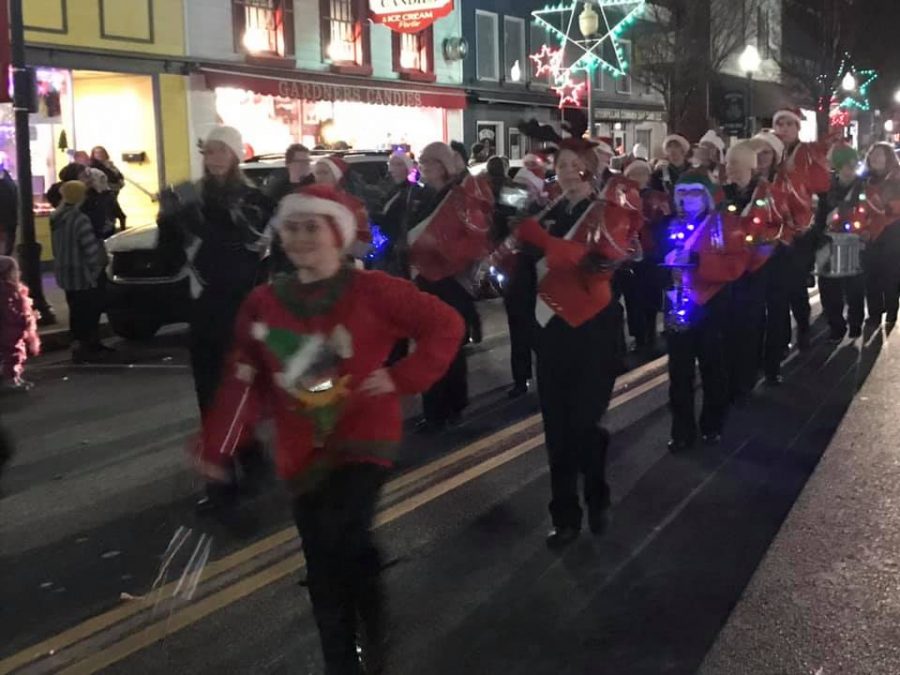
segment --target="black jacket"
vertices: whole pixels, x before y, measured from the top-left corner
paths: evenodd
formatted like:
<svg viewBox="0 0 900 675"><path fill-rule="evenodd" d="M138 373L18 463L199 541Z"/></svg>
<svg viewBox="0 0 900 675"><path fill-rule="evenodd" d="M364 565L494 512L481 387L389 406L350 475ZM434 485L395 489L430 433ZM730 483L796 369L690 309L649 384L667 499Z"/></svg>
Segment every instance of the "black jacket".
<svg viewBox="0 0 900 675"><path fill-rule="evenodd" d="M264 194L275 204L279 202L286 196L301 188L315 183L315 177L310 173L297 183L292 183L287 169L281 169L270 178L263 189Z"/></svg>
<svg viewBox="0 0 900 675"><path fill-rule="evenodd" d="M222 187L204 179L197 186L199 202L185 204L171 193L162 200L163 206L157 223L160 231L159 246L164 255L175 257L187 263L195 276L194 296L197 304L209 307L226 306L236 309L254 286L261 280L263 256L269 244L268 224L274 209L272 201L253 186L242 182Z"/></svg>

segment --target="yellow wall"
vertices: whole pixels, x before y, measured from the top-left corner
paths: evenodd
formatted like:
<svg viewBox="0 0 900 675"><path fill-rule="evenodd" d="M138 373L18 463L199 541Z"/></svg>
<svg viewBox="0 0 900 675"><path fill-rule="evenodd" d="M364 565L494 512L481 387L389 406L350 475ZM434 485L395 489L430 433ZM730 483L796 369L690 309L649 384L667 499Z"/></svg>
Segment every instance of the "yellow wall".
<svg viewBox="0 0 900 675"><path fill-rule="evenodd" d="M136 225L155 221L157 205L133 183L137 183L152 194L159 192L158 162L151 76L73 71L74 104L74 147L88 151L95 145L103 145L128 181L119 196L119 201L131 224ZM123 152L146 152L148 161L141 164L125 164L121 159Z"/></svg>
<svg viewBox="0 0 900 675"><path fill-rule="evenodd" d="M83 47L94 49L177 56L185 55L183 0L24 0L26 42Z"/></svg>
<svg viewBox="0 0 900 675"><path fill-rule="evenodd" d="M179 75L160 75L160 108L162 112L163 145L165 156L165 175L167 184L177 184L191 179L191 152L196 151L191 147L188 110L187 78Z"/></svg>

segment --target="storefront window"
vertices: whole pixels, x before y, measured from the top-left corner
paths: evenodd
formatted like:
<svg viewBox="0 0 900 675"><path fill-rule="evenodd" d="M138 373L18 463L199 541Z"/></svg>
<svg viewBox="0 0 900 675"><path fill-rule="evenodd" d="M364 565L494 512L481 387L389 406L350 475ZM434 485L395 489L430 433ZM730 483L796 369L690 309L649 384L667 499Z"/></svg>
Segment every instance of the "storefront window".
<svg viewBox="0 0 900 675"><path fill-rule="evenodd" d="M289 144L299 141L311 148L329 148L345 144L350 148L365 150L384 150L399 145L409 145L415 153L431 142L444 139L446 111L441 108L377 105L348 101L310 101L259 94L251 91L229 87L215 88L217 114L224 124L239 128L253 155L282 154ZM359 124L359 119L365 119L367 124Z"/></svg>
<svg viewBox="0 0 900 675"><path fill-rule="evenodd" d="M253 55L284 57L294 54L292 0L234 0L234 8L235 34L238 42L244 50Z"/></svg>

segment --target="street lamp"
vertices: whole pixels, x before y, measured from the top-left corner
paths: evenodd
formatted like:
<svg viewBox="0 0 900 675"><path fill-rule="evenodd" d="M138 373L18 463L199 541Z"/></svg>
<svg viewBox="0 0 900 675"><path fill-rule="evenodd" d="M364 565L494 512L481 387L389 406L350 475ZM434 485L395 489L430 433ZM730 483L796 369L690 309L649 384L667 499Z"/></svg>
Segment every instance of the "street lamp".
<svg viewBox="0 0 900 675"><path fill-rule="evenodd" d="M894 121L891 119L889 119L884 122L884 129L887 134L893 134L894 130Z"/></svg>
<svg viewBox="0 0 900 675"><path fill-rule="evenodd" d="M844 91L851 92L855 90L857 86L857 81L853 74L849 72L847 72L842 79L841 86Z"/></svg>
<svg viewBox="0 0 900 675"><path fill-rule="evenodd" d="M589 1L585 1L583 10L579 16L579 28L582 35L585 39L589 39L599 31L599 16ZM588 133L589 137L594 137L594 113L593 86L593 71L589 68L584 71L586 76L587 88L587 103Z"/></svg>
<svg viewBox="0 0 900 675"><path fill-rule="evenodd" d="M894 97L894 99L897 104L900 104L900 89L899 89L895 92Z"/></svg>
<svg viewBox="0 0 900 675"><path fill-rule="evenodd" d="M755 129L755 117L753 113L753 74L760 69L762 59L756 46L748 44L742 53L739 58L739 67L746 73L748 94L747 99L747 108L748 112L747 123L747 137L753 136Z"/></svg>

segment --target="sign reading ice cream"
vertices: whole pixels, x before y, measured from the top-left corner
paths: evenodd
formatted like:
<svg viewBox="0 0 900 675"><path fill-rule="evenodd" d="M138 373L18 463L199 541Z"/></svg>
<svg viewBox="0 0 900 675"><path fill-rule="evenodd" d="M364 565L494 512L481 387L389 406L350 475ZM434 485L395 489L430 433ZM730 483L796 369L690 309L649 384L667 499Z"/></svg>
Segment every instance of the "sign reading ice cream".
<svg viewBox="0 0 900 675"><path fill-rule="evenodd" d="M453 11L453 0L369 0L370 14L372 20L376 23L380 23L397 32L412 33L417 33L427 28L439 19L447 16Z"/></svg>

